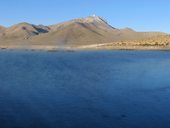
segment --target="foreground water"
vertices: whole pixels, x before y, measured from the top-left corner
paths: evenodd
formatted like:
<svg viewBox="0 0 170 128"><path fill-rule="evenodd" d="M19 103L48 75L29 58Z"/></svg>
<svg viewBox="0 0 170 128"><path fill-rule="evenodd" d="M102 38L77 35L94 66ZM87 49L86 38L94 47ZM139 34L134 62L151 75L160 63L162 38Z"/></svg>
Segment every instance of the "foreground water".
<svg viewBox="0 0 170 128"><path fill-rule="evenodd" d="M9 51L0 51L0 128L169 128L170 126L170 52L126 51L113 51L83 52L47 52Z"/></svg>

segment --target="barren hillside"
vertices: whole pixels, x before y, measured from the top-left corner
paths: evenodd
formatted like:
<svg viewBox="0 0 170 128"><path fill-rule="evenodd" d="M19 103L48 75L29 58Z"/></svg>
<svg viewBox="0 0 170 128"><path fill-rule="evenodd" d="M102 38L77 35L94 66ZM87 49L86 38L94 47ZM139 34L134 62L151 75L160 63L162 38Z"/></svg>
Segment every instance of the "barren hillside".
<svg viewBox="0 0 170 128"><path fill-rule="evenodd" d="M155 38L158 36L166 35L165 33L157 32L137 32L130 28L120 29L113 27L107 23L104 19L98 16L89 16L89 17L71 20L69 21L54 25L47 26L41 25L35 25L27 23L20 23L15 25L8 28L7 28L0 26L0 45L2 46L6 46L10 45L14 46L18 45L23 46L21 45L38 46L56 46L60 47L69 46L80 46L98 44L108 43L113 42L130 41L139 40L137 41Z"/></svg>

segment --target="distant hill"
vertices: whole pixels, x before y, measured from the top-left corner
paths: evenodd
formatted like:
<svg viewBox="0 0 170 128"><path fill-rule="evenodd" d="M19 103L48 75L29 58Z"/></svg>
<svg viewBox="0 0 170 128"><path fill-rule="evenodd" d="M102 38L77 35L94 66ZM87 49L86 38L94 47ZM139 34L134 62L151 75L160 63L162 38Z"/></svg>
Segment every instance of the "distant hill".
<svg viewBox="0 0 170 128"><path fill-rule="evenodd" d="M115 28L110 25L102 18L98 16L89 16L89 17L77 19L72 20L58 24L49 26L39 25L35 25L27 23L21 23L8 28L7 28L0 26L0 45L34 45L55 46L77 46L84 45L99 44L112 42L117 41L134 40L138 40L152 38L162 35L166 35L165 33L157 32L137 32L130 28L120 29Z"/></svg>
<svg viewBox="0 0 170 128"><path fill-rule="evenodd" d="M15 25L11 27L4 29L3 30L3 34L0 38L4 39L5 40L16 40L20 39L20 40L24 39L28 39L33 36L38 35L40 34L49 32L49 28L44 26L40 26L34 25L27 23L21 23L16 25Z"/></svg>

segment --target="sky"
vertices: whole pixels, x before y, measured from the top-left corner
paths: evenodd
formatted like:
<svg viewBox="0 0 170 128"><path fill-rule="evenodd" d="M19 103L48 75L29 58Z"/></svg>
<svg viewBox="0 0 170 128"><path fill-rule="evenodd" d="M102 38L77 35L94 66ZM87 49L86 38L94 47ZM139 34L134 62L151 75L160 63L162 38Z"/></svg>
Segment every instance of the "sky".
<svg viewBox="0 0 170 128"><path fill-rule="evenodd" d="M137 31L160 31L170 33L170 0L0 0L0 25L8 27L15 24L22 22L28 22L34 24L39 24L50 25L55 24L76 18L86 17L95 14L95 15L103 17L108 23L114 27L119 28L123 28L127 27L132 28Z"/></svg>

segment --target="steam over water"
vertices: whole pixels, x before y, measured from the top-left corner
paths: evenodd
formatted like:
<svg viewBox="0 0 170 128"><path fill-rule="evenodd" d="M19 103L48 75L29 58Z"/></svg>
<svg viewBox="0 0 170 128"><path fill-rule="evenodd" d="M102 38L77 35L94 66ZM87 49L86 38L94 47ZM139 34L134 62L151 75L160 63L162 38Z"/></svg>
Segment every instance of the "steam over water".
<svg viewBox="0 0 170 128"><path fill-rule="evenodd" d="M170 52L136 51L104 51L82 52L44 52L38 51L34 52L26 51L0 51L0 128L169 128L170 126Z"/></svg>

